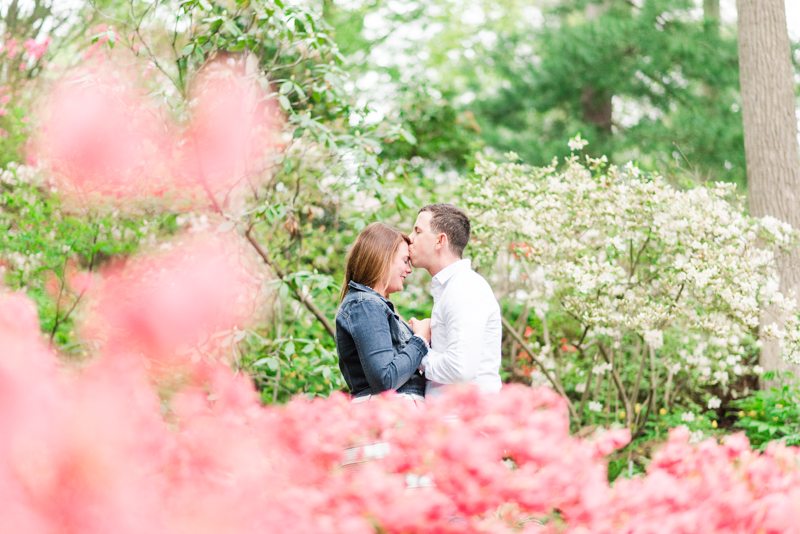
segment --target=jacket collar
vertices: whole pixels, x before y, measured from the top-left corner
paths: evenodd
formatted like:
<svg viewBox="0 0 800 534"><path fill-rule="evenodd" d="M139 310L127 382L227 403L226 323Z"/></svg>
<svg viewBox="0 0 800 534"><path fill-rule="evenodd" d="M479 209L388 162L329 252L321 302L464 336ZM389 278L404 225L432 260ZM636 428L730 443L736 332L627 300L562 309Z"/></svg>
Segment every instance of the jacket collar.
<svg viewBox="0 0 800 534"><path fill-rule="evenodd" d="M348 285L349 291L354 290L366 293L375 296L379 298L384 302L388 304L394 310L393 304L381 294L369 287L362 284L357 283L351 280Z"/></svg>

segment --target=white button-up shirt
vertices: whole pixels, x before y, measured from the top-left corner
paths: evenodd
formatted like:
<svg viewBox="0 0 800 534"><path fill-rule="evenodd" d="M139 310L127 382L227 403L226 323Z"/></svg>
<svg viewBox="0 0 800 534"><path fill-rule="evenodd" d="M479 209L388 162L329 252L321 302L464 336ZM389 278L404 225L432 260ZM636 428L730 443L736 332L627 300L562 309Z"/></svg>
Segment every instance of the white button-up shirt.
<svg viewBox="0 0 800 534"><path fill-rule="evenodd" d="M500 308L487 281L472 269L470 259L462 259L445 268L433 277L432 292L434 303L431 319L431 348L422 361L427 381L426 394L436 395L445 384L472 383L489 392L497 392L503 387L500 376L502 325Z"/></svg>

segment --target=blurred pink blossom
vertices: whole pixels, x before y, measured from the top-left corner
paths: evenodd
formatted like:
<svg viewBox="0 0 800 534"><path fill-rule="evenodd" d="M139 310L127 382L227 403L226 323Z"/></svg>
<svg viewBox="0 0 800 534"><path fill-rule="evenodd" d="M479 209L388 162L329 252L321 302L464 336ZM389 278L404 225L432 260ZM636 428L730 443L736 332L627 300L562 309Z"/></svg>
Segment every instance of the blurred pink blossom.
<svg viewBox="0 0 800 534"><path fill-rule="evenodd" d="M0 531L39 534L55 532L158 534L296 532L364 534L517 532L584 533L797 533L800 474L798 449L772 445L764 454L752 450L740 435L718 445L713 439L691 446L685 432L673 432L667 445L655 455L646 476L607 484L605 463L598 455L626 442L627 434L608 432L595 441L571 437L564 401L550 389L509 385L498 395L484 395L471 388L455 389L417 411L391 393L354 407L343 393L312 401L298 398L283 406L262 406L251 380L217 361L201 360L170 399L161 402L138 359L113 357L115 350L130 351L131 347L109 342L104 356L79 372L63 373L40 337L34 305L23 296L0 294L0 493L3 498ZM121 338L150 340L137 345L141 351L176 342L188 324L169 315L188 313L200 323L217 312L189 308L213 308L226 299L227 289L208 292L200 286L227 272L218 264L197 275L188 274L207 259L199 245L148 261L132 270L133 279L148 279L164 290L180 280L159 275L158 265L170 270L181 255L198 259L186 263L188 279L183 287L196 289L197 295L170 289L162 299L150 292L137 293L138 281L121 293L110 289L124 279L107 282L101 308L117 328L132 330ZM366 445L380 445L386 454L380 459L358 462ZM409 480L428 479L422 487L409 488Z"/></svg>
<svg viewBox="0 0 800 534"><path fill-rule="evenodd" d="M202 196L217 208L237 185L244 185L262 170L261 163L274 139L272 131L274 125L262 91L244 72L244 66L232 67L223 62L212 62L204 68L194 84L188 105L190 120L184 125L173 124L137 87L137 83L105 65L59 84L51 96L37 150L57 177L66 184L65 190L75 192L84 199L93 196L117 198L161 196L168 192L173 197Z"/></svg>
<svg viewBox="0 0 800 534"><path fill-rule="evenodd" d="M26 50L29 57L37 60L43 56L46 52L48 47L52 41L52 37L48 36L41 42L39 43L32 39L28 39L24 44Z"/></svg>

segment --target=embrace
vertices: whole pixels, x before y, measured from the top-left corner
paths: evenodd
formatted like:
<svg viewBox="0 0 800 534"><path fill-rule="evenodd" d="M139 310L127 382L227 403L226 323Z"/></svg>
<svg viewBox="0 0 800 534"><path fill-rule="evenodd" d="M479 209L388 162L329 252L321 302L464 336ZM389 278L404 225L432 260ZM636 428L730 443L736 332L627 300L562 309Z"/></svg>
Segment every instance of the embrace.
<svg viewBox="0 0 800 534"><path fill-rule="evenodd" d="M450 384L471 383L488 392L498 392L502 386L500 376L502 323L499 306L487 281L472 269L469 259L461 259L470 236L470 220L462 208L449 204L433 204L421 208L410 236L383 223L371 223L359 234L348 255L339 308L336 317L336 343L339 356L339 366L355 403L368 401L372 396L388 390L396 390L400 396L419 405L427 396L434 396ZM404 280L412 271L411 266L425 269L431 274L434 304L431 318L422 320L412 318L408 323L400 318L388 296L403 289Z"/></svg>

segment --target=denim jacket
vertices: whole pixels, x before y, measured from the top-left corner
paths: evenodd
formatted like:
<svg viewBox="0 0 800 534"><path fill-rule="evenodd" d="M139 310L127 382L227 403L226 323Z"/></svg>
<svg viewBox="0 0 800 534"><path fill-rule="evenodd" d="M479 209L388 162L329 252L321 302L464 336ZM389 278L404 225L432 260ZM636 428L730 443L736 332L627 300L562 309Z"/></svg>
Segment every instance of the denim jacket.
<svg viewBox="0 0 800 534"><path fill-rule="evenodd" d="M411 328L399 318L392 303L368 287L351 281L347 293L340 306L336 316L336 340L340 369L353 397L380 393L387 390L424 395L425 379L417 370L423 357L427 352L427 347L421 338L413 336Z"/></svg>

